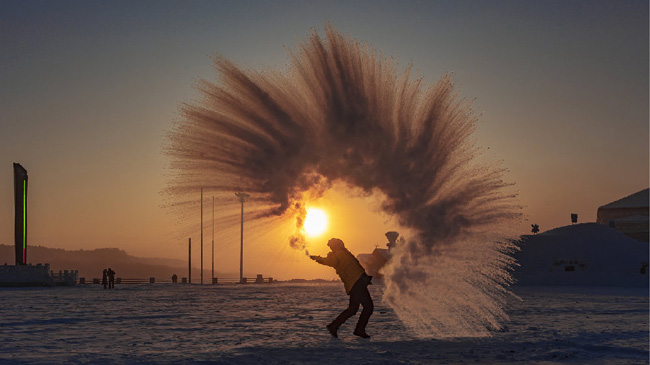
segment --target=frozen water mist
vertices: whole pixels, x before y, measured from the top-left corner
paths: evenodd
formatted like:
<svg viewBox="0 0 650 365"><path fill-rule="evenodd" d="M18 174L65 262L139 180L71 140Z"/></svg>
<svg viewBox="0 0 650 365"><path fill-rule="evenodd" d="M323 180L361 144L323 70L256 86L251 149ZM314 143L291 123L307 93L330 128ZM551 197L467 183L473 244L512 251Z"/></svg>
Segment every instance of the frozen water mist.
<svg viewBox="0 0 650 365"><path fill-rule="evenodd" d="M290 67L283 72L260 72L242 69L223 57L214 61L220 77L216 82L201 81L198 86L203 99L183 106L183 118L170 133L166 150L171 157L174 174L168 191L180 211L191 204L200 186L219 193L225 204L237 205L231 193L242 190L251 194L247 219L296 219L296 233L288 240L293 248L304 249L304 238L301 233L305 202L317 198L337 181L383 197L382 210L416 233L405 244L395 249L393 258L386 268L386 287L384 298L406 325L421 337L483 336L498 328L506 317L505 304L511 279L508 270L514 262L508 254L514 250L512 229L521 212L502 177L506 171L496 163L486 163L472 137L477 119L470 107L470 102L458 96L451 75L445 75L436 83L427 86L420 77L411 77L411 66L399 72L397 65L370 46L346 37L327 24L324 39L315 31L296 49L290 52Z"/></svg>

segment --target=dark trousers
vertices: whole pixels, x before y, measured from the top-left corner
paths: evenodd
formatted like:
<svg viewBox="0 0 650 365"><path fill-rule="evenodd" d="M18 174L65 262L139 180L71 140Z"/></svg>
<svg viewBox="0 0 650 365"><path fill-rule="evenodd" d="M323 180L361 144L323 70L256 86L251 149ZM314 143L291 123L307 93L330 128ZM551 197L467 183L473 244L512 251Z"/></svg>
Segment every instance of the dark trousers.
<svg viewBox="0 0 650 365"><path fill-rule="evenodd" d="M350 296L349 305L330 325L337 329L348 319L356 314L361 304L363 309L360 315L355 331L364 332L370 317L374 309L374 305L372 299L368 290L365 278L362 276L353 286L350 292Z"/></svg>

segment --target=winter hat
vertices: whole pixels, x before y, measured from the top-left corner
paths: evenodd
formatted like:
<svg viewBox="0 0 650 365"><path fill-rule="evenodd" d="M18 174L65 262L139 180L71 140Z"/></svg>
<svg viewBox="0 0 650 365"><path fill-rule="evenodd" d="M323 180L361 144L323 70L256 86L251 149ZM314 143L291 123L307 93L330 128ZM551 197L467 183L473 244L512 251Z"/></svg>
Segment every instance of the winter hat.
<svg viewBox="0 0 650 365"><path fill-rule="evenodd" d="M344 244L342 240L337 238L333 238L329 240L327 244L332 250L335 250L344 248Z"/></svg>

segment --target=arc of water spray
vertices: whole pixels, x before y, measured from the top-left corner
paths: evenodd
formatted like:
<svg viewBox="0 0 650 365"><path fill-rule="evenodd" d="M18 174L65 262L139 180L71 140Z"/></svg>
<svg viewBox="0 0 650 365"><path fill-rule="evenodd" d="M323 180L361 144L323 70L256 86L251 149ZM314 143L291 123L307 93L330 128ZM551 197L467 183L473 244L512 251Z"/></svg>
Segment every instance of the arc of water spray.
<svg viewBox="0 0 650 365"><path fill-rule="evenodd" d="M520 217L520 209L503 178L506 171L496 163L486 162L472 138L477 120L467 100L459 97L451 74L444 75L438 82L427 86L421 78L413 78L410 66L399 73L397 62L380 55L367 44L345 37L327 24L324 39L315 31L289 55L291 65L285 73L244 70L224 58L217 58L214 62L221 78L215 83L202 81L197 85L204 99L182 107L183 118L170 133L166 148L174 173L168 191L178 207L188 206L188 194L199 185L225 195L245 190L251 194L248 219L275 217L302 220L305 199L319 196L335 182L342 182L369 193L378 192L383 198L382 211L398 218L400 224L411 229L416 235L392 250L393 257L385 270L386 289L383 297L403 322L422 337L483 336L500 327L507 316L505 309L511 280L508 269L514 264L508 253L516 249L512 242L514 222ZM299 235L289 242L296 249L304 249Z"/></svg>

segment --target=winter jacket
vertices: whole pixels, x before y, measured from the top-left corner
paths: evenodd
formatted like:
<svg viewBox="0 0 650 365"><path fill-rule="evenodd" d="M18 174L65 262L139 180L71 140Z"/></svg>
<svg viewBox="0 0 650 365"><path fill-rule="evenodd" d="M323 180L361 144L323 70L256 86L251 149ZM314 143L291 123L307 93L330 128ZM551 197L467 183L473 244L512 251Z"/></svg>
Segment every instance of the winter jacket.
<svg viewBox="0 0 650 365"><path fill-rule="evenodd" d="M335 268L336 272L344 283L345 291L349 295L352 288L358 279L365 273L364 269L356 258L345 247L331 252L324 258L322 257L317 257L315 262Z"/></svg>

